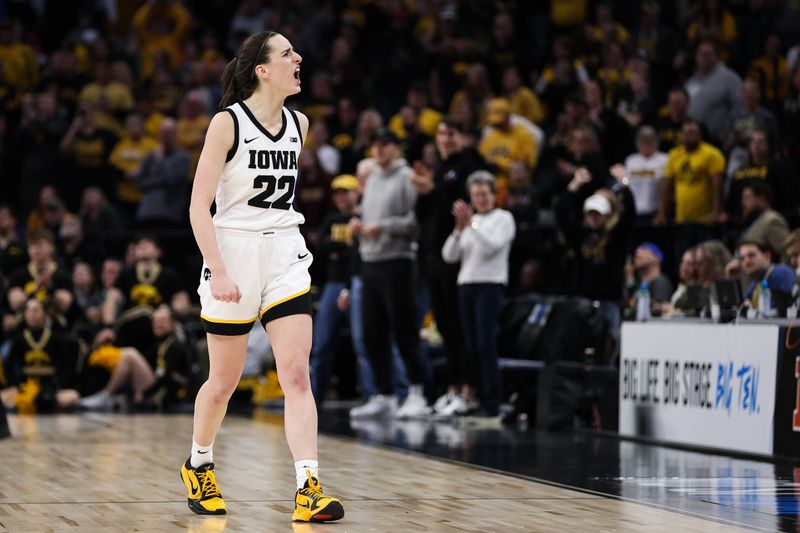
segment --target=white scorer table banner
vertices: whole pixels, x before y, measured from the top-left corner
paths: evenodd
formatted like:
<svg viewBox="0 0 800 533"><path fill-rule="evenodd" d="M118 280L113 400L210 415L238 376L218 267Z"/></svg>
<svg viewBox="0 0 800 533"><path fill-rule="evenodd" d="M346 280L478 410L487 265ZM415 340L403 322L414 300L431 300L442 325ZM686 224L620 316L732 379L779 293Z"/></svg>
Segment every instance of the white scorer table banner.
<svg viewBox="0 0 800 533"><path fill-rule="evenodd" d="M767 454L773 453L773 424L779 327L774 325L738 325L694 324L665 321L644 323L624 323L621 336L620 393L619 425L621 434L645 437L680 443Z"/></svg>

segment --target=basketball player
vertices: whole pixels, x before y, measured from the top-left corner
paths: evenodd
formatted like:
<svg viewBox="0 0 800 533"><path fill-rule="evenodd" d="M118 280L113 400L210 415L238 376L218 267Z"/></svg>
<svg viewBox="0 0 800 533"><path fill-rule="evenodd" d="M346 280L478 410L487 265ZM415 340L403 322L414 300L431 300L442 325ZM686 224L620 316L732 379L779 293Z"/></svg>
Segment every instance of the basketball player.
<svg viewBox="0 0 800 533"><path fill-rule="evenodd" d="M201 319L207 334L210 365L209 378L199 390L195 404L192 455L181 468L181 476L189 493L188 506L197 514L225 514L227 510L215 478L212 447L229 401L243 371L250 328L259 319L268 332L275 355L278 375L285 397L285 434L294 459L297 484L293 521L321 522L341 519L345 513L339 500L324 495L320 486L317 458L317 413L310 386L308 365L312 334L309 264L313 261L298 228L305 218L293 208L298 158L308 127L308 118L282 106L286 97L300 92L299 68L302 59L283 35L265 31L247 38L222 75L222 111L212 118L196 171L189 215L196 240L205 261L198 291L202 303ZM208 209L216 198L216 213L213 220Z"/></svg>

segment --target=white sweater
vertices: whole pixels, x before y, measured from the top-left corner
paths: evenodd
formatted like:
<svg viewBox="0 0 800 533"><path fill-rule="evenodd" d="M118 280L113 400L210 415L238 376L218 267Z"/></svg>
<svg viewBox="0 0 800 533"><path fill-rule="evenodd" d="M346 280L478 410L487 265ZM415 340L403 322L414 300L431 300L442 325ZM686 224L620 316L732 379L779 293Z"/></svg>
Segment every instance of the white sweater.
<svg viewBox="0 0 800 533"><path fill-rule="evenodd" d="M491 283L508 284L508 262L511 245L515 235L515 222L510 212L497 208L485 214L476 214L472 216L472 225L459 232L455 230L448 238L442 248L442 259L448 263L461 263L458 278L458 285L474 283Z"/></svg>

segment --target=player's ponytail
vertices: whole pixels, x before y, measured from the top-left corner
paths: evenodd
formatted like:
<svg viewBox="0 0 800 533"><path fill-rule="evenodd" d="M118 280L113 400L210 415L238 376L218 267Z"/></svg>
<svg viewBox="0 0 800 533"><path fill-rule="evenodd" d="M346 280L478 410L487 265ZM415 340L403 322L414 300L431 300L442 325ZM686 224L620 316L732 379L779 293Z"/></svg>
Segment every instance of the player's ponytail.
<svg viewBox="0 0 800 533"><path fill-rule="evenodd" d="M258 85L258 80L255 74L255 67L260 64L267 63L271 49L268 43L269 39L274 36L277 32L265 31L251 36L242 43L236 55L228 64L223 72L221 81L222 93L220 109L224 109L234 103L249 97Z"/></svg>

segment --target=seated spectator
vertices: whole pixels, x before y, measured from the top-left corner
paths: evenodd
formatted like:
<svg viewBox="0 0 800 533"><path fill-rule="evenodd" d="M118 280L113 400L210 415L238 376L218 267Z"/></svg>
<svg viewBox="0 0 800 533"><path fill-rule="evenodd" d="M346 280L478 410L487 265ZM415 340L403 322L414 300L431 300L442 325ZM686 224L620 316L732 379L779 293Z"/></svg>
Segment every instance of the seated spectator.
<svg viewBox="0 0 800 533"><path fill-rule="evenodd" d="M671 281L661 271L664 255L660 248L652 243L647 242L639 245L634 254L633 264L638 282L633 294L634 297L638 296L643 283L647 283L651 302L651 312L653 316L660 316L668 307L673 293ZM633 308L635 309L635 302Z"/></svg>
<svg viewBox="0 0 800 533"><path fill-rule="evenodd" d="M599 189L605 187L609 187L613 184L613 180L609 173L609 169L603 156L600 147L594 128L587 126L579 126L572 131L569 140L569 146L556 151L556 166L561 178L569 184L573 182L576 172L580 169L588 170L588 174L581 174L582 177L589 177L588 181L579 183L576 192L579 196L579 204L589 196Z"/></svg>
<svg viewBox="0 0 800 533"><path fill-rule="evenodd" d="M786 220L776 211L771 208L772 200L772 192L768 184L760 181L754 181L742 187L741 198L743 224L744 230L740 236L739 242L753 241L761 243L769 247L773 254L777 254L783 249L784 243L789 234L789 227Z"/></svg>
<svg viewBox="0 0 800 533"><path fill-rule="evenodd" d="M800 227L791 232L784 243L783 250L784 255L788 263L795 272L799 285L800 283Z"/></svg>
<svg viewBox="0 0 800 533"><path fill-rule="evenodd" d="M628 83L620 88L617 92L614 99L617 113L627 122L630 128L637 128L642 124L651 124L656 114L656 104L650 87L650 83L646 74L636 72L632 72Z"/></svg>
<svg viewBox="0 0 800 533"><path fill-rule="evenodd" d="M723 2L712 0L707 0L696 3L688 13L691 20L686 30L686 40L690 46L707 44L719 49L720 58L727 61L733 48L734 42L738 36L736 20L732 14L725 6Z"/></svg>
<svg viewBox="0 0 800 533"><path fill-rule="evenodd" d="M193 358L190 349L182 339L178 332L174 313L168 305L162 304L153 312L152 323L152 330L157 342L154 367L156 382L145 393L146 398L160 408L165 409L182 401L192 401L194 392L191 378Z"/></svg>
<svg viewBox="0 0 800 533"><path fill-rule="evenodd" d="M650 222L659 208L660 191L668 157L665 153L658 151L658 137L656 132L651 126L642 126L636 134L637 153L631 154L625 159L624 174L634 198L636 207L636 213L639 218Z"/></svg>
<svg viewBox="0 0 800 533"><path fill-rule="evenodd" d="M112 246L111 240L119 236L114 234L122 229L118 214L100 189L95 187L89 187L83 193L79 215L83 225L85 244L95 250L100 259L107 256Z"/></svg>
<svg viewBox="0 0 800 533"><path fill-rule="evenodd" d="M77 404L79 397L78 393L73 387L75 383L75 370L77 363L77 344L68 341L49 321L44 302L33 298L25 301L23 322L20 329L12 338L8 356L4 362L5 383L0 383L0 401L9 409L14 409L22 413L55 411L73 408Z"/></svg>
<svg viewBox="0 0 800 533"><path fill-rule="evenodd" d="M682 315L695 310L691 309L688 291L688 287L692 286L698 283L698 273L695 261L695 249L690 249L684 252L680 262L678 275L679 283L677 288L670 299L671 310Z"/></svg>
<svg viewBox="0 0 800 533"><path fill-rule="evenodd" d="M477 126L482 127L487 124L487 113L489 109L487 105L490 99L494 96L490 84L486 67L481 63L473 63L468 69L464 78L463 88L457 91L453 96L449 106L449 115L456 116L460 114L462 106L468 106L477 116Z"/></svg>
<svg viewBox="0 0 800 533"><path fill-rule="evenodd" d="M330 186L332 177L324 171L316 154L313 150L302 150L298 158L298 170L302 178L298 181L295 195L298 211L302 213L305 218L305 227L312 231L318 228L323 218L330 208L331 202Z"/></svg>
<svg viewBox="0 0 800 533"><path fill-rule="evenodd" d="M501 399L501 385L498 361L497 345L498 323L503 304L505 287L508 283L508 264L511 245L516 230L512 215L507 211L496 208L496 188L494 176L485 171L476 171L467 178L467 186L472 207L462 200L454 202L455 228L442 248L442 258L449 263L461 263L458 277L461 324L467 351L476 367L478 390L479 416L493 417L498 416ZM461 394L466 393L466 397L462 397L462 411L466 411L475 398L467 385ZM465 414L457 410L452 414Z"/></svg>
<svg viewBox="0 0 800 533"><path fill-rule="evenodd" d="M796 296L797 278L795 272L787 265L773 262L773 252L766 246L757 242L745 241L740 244L738 250L742 271L753 279L746 289L744 296L749 306L759 312L764 316L774 316L785 317L787 308ZM762 287L762 280L766 280L766 284L770 291L772 309L759 309L759 297Z"/></svg>
<svg viewBox="0 0 800 533"><path fill-rule="evenodd" d="M26 299L33 298L53 306L55 311L61 313L67 313L73 302L72 286L70 274L59 267L55 260L55 247L53 235L48 230L41 230L28 235L27 244L27 249L30 260L27 266L19 268L10 276L8 286L8 303L12 312L20 311L25 305Z"/></svg>
<svg viewBox="0 0 800 533"><path fill-rule="evenodd" d="M532 182L530 169L525 162L520 161L516 161L511 164L508 194L506 198L506 207L512 214L517 225L524 224L529 224L535 222L537 217L536 204L536 190Z"/></svg>
<svg viewBox="0 0 800 533"><path fill-rule="evenodd" d="M575 46L571 38L566 35L560 35L553 40L553 61L545 65L534 90L542 99L549 110L559 110L564 108L565 98L574 92L590 79L589 72L581 60L577 59L578 55L574 50Z"/></svg>
<svg viewBox="0 0 800 533"><path fill-rule="evenodd" d="M727 265L731 262L732 256L726 245L719 240L710 240L701 243L695 247L694 261L697 269L699 290L697 298L689 304L694 311L702 314L710 313L711 305L716 302L716 297L714 285L715 281L725 278Z"/></svg>

